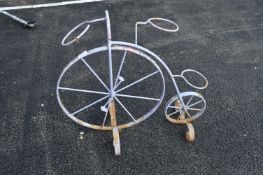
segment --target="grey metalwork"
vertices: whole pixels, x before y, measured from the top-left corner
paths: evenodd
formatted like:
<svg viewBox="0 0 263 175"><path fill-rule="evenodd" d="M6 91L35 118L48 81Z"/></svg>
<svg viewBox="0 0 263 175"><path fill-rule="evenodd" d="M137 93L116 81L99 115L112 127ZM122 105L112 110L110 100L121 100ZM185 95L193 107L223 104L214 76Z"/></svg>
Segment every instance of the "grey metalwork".
<svg viewBox="0 0 263 175"><path fill-rule="evenodd" d="M105 17L82 22L72 29L63 39L61 43L63 46L67 46L77 41L86 33L93 23L102 22L106 22L107 32L107 46L98 47L81 53L66 66L60 75L56 89L58 102L65 114L80 125L91 128L101 130L110 130L113 132L115 155L120 155L120 150L119 129L127 128L139 123L152 115L160 105L165 95L165 84L164 75L159 66L160 65L164 67L171 79L175 89L176 95L167 102L165 106L165 114L167 119L173 123L184 124L188 126L189 131L187 134L187 139L192 142L194 138L194 131L191 122L201 116L205 110L206 106L206 101L198 92L180 92L175 78L182 78L190 87L197 89L204 89L208 86L208 82L204 75L195 70L189 69L182 71L180 75L174 75L163 60L151 51L137 44L138 36L138 25L142 25L149 24L160 30L168 32L177 32L179 29L178 25L174 22L170 20L162 18L151 18L144 22L137 22L135 25L135 44L121 41L113 41L111 37L111 29L108 11L105 11ZM83 89L79 89L61 86L61 81L68 69L79 61L83 63L92 73L96 78L104 87L106 91L98 91ZM153 72L144 76L137 80L123 87L119 88L119 85L123 83L126 79L120 75L126 58L127 53L134 54L145 60L155 68ZM60 92L62 90L80 92L91 94L99 94L104 96L78 110L71 112L65 107L61 99ZM162 80L159 82L161 86L161 92L158 96L158 98L154 97L139 96L127 94L122 94L123 90L130 88L141 82L146 81L153 76L157 76ZM106 51L108 54L109 86L105 83L86 61L85 59L94 54ZM147 113L138 118L134 116L132 112L120 101L119 97L123 97L129 99L139 99L156 103ZM79 119L76 115L81 112L91 107L104 100L108 101L99 109L105 113L102 124L101 125L89 123ZM115 100L127 114L131 120L126 123L118 125L116 122ZM123 51L124 53L116 76L113 75L112 58L112 52L116 51ZM191 83L185 76L186 72L195 73L201 77L205 82L203 86L197 86ZM167 22L175 26L175 29L169 29L159 26L154 22L158 21ZM67 42L68 38L80 27L84 27L84 30L75 38ZM106 120L109 113L111 117L111 124L106 126Z"/></svg>
<svg viewBox="0 0 263 175"><path fill-rule="evenodd" d="M20 18L5 11L1 11L0 9L0 13L1 13L7 16L20 23L24 26L30 29L35 29L36 27L36 22L32 21L26 21Z"/></svg>
<svg viewBox="0 0 263 175"><path fill-rule="evenodd" d="M37 25L38 24L34 21L27 21L12 14L7 12L7 11L14 10L31 9L43 8L52 7L64 6L69 5L76 4L80 4L92 2L99 2L104 0L74 0L72 1L65 1L53 3L38 4L34 5L14 6L16 7L0 7L0 13L4 14L5 15L18 22L24 26L30 29L35 29Z"/></svg>

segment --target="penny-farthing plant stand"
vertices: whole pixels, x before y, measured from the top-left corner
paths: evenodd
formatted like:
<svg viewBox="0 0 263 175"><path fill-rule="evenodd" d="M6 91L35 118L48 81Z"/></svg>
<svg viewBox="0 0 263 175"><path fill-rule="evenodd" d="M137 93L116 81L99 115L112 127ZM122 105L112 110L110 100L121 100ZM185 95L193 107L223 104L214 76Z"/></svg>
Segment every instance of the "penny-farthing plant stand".
<svg viewBox="0 0 263 175"><path fill-rule="evenodd" d="M149 50L141 46L137 45L137 29L139 25L149 24L158 29L169 32L177 32L179 28L177 24L167 19L159 18L151 18L144 22L137 22L135 26L135 44L119 41L113 41L111 37L111 29L108 11L105 11L105 17L89 21L85 21L76 26L66 35L62 41L63 46L69 45L79 40L88 30L92 24L100 22L106 22L107 30L107 45L89 50L83 52L70 62L64 69L61 74L57 83L57 98L60 106L67 116L79 124L83 126L99 130L108 130L113 132L113 144L116 155L121 155L119 130L130 127L139 123L151 116L157 109L160 105L165 95L165 82L163 73L159 66L160 65L164 67L171 79L175 88L176 96L172 97L167 103L165 107L165 115L169 121L178 124L185 124L189 130L186 135L187 141L193 141L195 136L194 129L191 122L201 116L206 107L206 103L204 99L199 93L190 91L181 93L176 83L175 78L181 78L192 87L198 89L203 89L207 87L208 83L206 78L200 73L191 69L186 69L179 75L174 75L162 59ZM90 73L90 76L96 79L96 82L93 80L86 83L91 89L76 88L65 86L62 81L70 82L74 86L74 81L81 77L76 76L72 79L67 78L68 72L79 64L83 64ZM78 108L74 110L70 110L66 100L64 100L65 92L84 93L87 97L99 96L83 107ZM108 82L104 80L89 62L94 58L97 63L101 61L106 57L108 66L107 70ZM133 64L139 67L129 65L129 69L133 68L132 73L136 75L135 70L139 69L139 73L145 73L140 77L128 83L129 76L125 74L124 67L125 63L128 64L129 58ZM185 74L195 73L204 79L204 86L200 87L194 85L186 78ZM98 123L99 116L90 122L86 120L92 116L92 112L88 116L86 113L81 116L81 114L90 110L98 110L104 115ZM160 27L155 23L159 21L166 22L175 26L175 29L167 29ZM117 58L121 59L120 64L117 68L113 66L113 55L119 52L122 56ZM130 101L133 100L140 100L141 104L136 111L130 109L137 103L123 103L124 100ZM134 94L141 92L132 89L144 84L148 87L150 94L146 90L141 94ZM70 41L66 42L68 37L81 28L85 29L76 37ZM99 90L98 88L94 89L96 83L99 83L103 89ZM142 113L138 113L139 109L146 109ZM126 114L121 114L121 109ZM143 65L142 69L138 68ZM103 55L101 58L99 54Z"/></svg>

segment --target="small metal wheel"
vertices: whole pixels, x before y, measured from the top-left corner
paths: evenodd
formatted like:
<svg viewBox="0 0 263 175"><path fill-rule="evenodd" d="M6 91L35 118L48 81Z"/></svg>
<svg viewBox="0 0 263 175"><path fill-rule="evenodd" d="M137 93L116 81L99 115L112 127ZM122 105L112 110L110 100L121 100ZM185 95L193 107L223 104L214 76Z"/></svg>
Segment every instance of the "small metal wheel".
<svg viewBox="0 0 263 175"><path fill-rule="evenodd" d="M180 100L179 96L175 96L170 99L167 103L165 107L165 114L167 119L171 122L179 124L186 124L196 119L202 115L206 107L206 102L202 95L196 92L182 92L184 93L180 93L180 95L183 101L184 105L183 106Z"/></svg>

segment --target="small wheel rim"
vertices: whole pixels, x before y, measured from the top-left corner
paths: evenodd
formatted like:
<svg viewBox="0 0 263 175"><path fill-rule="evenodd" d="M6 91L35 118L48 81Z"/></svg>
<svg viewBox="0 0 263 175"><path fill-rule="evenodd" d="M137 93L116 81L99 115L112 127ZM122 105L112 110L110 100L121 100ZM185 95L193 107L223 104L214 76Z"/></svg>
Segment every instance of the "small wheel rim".
<svg viewBox="0 0 263 175"><path fill-rule="evenodd" d="M165 115L168 120L175 123L182 124L188 123L195 120L201 116L204 112L206 108L206 102L203 96L200 94L196 92L190 92L184 92L180 94L183 100L186 98L191 98L186 101L186 102L184 100L185 107L184 109L179 99L178 95L173 97L166 103L165 110ZM180 114L181 115L183 115L186 117L183 119L179 119ZM179 106L176 107L174 104L176 103L174 102L179 102ZM173 108L176 110L171 112L168 112L172 110L170 109ZM191 115L189 111L197 111L196 113L191 112ZM198 109L194 107L197 105L199 105ZM193 101L193 98L195 98L195 101Z"/></svg>

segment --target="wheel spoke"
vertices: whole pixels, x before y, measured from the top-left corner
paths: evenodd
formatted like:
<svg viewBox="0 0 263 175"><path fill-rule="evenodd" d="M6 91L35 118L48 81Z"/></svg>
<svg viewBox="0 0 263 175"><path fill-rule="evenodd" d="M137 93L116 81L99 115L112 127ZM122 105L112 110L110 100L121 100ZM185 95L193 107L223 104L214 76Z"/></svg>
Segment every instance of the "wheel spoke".
<svg viewBox="0 0 263 175"><path fill-rule="evenodd" d="M156 71L150 74L145 76L138 80L133 82L133 83L128 84L128 85L116 91L116 93L117 93L130 87L148 78L154 75L160 71Z"/></svg>
<svg viewBox="0 0 263 175"><path fill-rule="evenodd" d="M105 125L106 120L107 118L109 109L108 111L107 109L107 113L106 111L103 121L102 127L106 126Z"/></svg>
<svg viewBox="0 0 263 175"><path fill-rule="evenodd" d="M116 94L116 96L124 97L131 98L142 99L147 100L160 101L160 99L148 97L141 96L137 96L122 94Z"/></svg>
<svg viewBox="0 0 263 175"><path fill-rule="evenodd" d="M104 97L99 99L96 101L78 110L71 114L72 115L74 115L92 106L105 99L109 97L109 95L108 95Z"/></svg>
<svg viewBox="0 0 263 175"><path fill-rule="evenodd" d="M187 108L187 110L200 111L203 109L193 108Z"/></svg>
<svg viewBox="0 0 263 175"><path fill-rule="evenodd" d="M108 114L109 108L109 102L111 101L111 97L104 106L107 106L107 110L108 109L105 114L103 121L102 127L104 127Z"/></svg>
<svg viewBox="0 0 263 175"><path fill-rule="evenodd" d="M187 111L183 111L187 114L188 118L189 118L193 117L189 114L188 110L185 110Z"/></svg>
<svg viewBox="0 0 263 175"><path fill-rule="evenodd" d="M120 105L127 113L135 122L137 122L135 118L133 116L126 108L120 101L116 96L114 97L116 100Z"/></svg>
<svg viewBox="0 0 263 175"><path fill-rule="evenodd" d="M192 107L202 102L202 100L199 101L194 103L188 106L188 107Z"/></svg>
<svg viewBox="0 0 263 175"><path fill-rule="evenodd" d="M125 52L122 59L119 69L118 73L115 80L114 88L115 90L118 80L118 79L120 75L124 62L126 57L127 51L125 51Z"/></svg>
<svg viewBox="0 0 263 175"><path fill-rule="evenodd" d="M114 90L118 88L121 83L124 82L124 78L120 76L119 75L118 79L117 83L118 82L114 87Z"/></svg>
<svg viewBox="0 0 263 175"><path fill-rule="evenodd" d="M192 95L189 100L186 105L186 106L189 105L193 97Z"/></svg>
<svg viewBox="0 0 263 175"><path fill-rule="evenodd" d="M122 82L120 80L119 84L118 82L114 88L115 90Z"/></svg>
<svg viewBox="0 0 263 175"><path fill-rule="evenodd" d="M180 110L176 110L178 111L173 112L167 116L170 117L172 115L176 114L176 113L180 112Z"/></svg>
<svg viewBox="0 0 263 175"><path fill-rule="evenodd" d="M99 94L107 95L110 93L104 92L96 91L81 89L70 88L64 87L58 87L58 89L63 90L71 91L80 92L90 93Z"/></svg>
<svg viewBox="0 0 263 175"><path fill-rule="evenodd" d="M170 108L180 109L182 107L176 106L167 106Z"/></svg>
<svg viewBox="0 0 263 175"><path fill-rule="evenodd" d="M109 104L107 108L108 109L106 113L105 114L103 121L102 127L104 127L108 114L109 108Z"/></svg>
<svg viewBox="0 0 263 175"><path fill-rule="evenodd" d="M89 69L93 74L100 82L109 92L110 90L109 89L101 79L98 75L90 66L82 57L81 59L84 63Z"/></svg>

